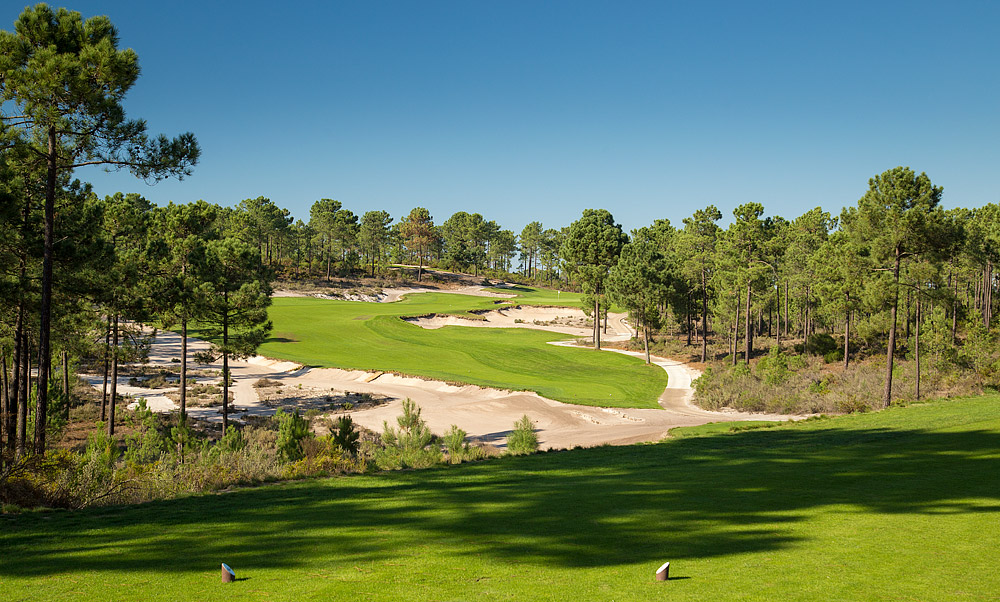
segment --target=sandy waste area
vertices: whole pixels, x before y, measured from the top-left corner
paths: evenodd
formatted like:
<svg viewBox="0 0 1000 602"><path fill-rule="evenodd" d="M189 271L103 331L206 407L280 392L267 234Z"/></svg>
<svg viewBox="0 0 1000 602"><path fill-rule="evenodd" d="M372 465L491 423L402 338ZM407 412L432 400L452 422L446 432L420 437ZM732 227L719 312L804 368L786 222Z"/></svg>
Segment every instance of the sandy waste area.
<svg viewBox="0 0 1000 602"><path fill-rule="evenodd" d="M667 358L653 357L653 361L668 373L668 384L658 401L662 409L628 409L592 407L561 403L530 392L498 390L471 385L459 386L436 381L381 372L303 367L297 364L259 356L230 363L233 378L231 419L239 421L248 416L270 416L279 408L325 411L348 402L353 420L366 428L381 432L384 420L394 425L404 398L415 400L431 430L441 435L454 423L478 441L503 447L514 422L526 414L534 422L542 449L658 441L672 428L722 421L761 420L784 420L798 417L778 415L707 411L693 405L691 381L701 373L685 364ZM434 329L449 325L542 329L561 333L575 339L553 344L568 345L593 335L582 310L573 308L521 307L482 313L480 321L442 315L409 320L425 328ZM177 411L176 387L157 389L130 386L128 376L118 378L118 392L135 400L145 399L148 407L158 412ZM181 342L179 334L159 330L151 349L147 367L178 370ZM622 314L610 314L604 341L623 341L635 335ZM221 407L188 404L189 416L210 421L221 421ZM382 292L381 301L397 300L404 294L427 289L402 289ZM208 348L207 342L189 338L188 356ZM189 359L189 370L221 370L221 363L198 365ZM219 385L219 376L197 376L195 385ZM97 388L102 387L101 375L81 375ZM477 295L497 296L474 287L465 287ZM610 349L606 350L642 357L640 353ZM268 379L270 387L254 387L262 379Z"/></svg>

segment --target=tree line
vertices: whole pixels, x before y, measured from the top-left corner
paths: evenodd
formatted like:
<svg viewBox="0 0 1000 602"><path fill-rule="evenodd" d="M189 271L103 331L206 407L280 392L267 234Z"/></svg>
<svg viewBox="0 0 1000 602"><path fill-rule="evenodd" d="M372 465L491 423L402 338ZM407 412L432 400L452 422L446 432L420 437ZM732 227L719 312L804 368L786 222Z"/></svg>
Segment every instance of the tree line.
<svg viewBox="0 0 1000 602"><path fill-rule="evenodd" d="M759 337L772 338L778 348L793 338L806 344L820 332L840 335L845 370L860 351L886 353L884 404L891 402L894 358L902 340L920 362L921 352L945 356L972 342L988 340L995 319L995 267L1000 249L1000 206L945 210L940 205L942 189L909 168L898 167L873 177L857 203L833 215L817 207L793 219L767 215L759 202L739 205L726 229L715 205L696 211L678 227L663 219L626 234L606 209L588 209L570 226L554 229L533 220L518 235L477 213L457 212L437 225L428 209L418 206L396 221L384 209L357 214L331 198L314 201L305 223L263 196L226 207L200 201L157 208L137 193L100 197L74 176L78 168L95 165L128 170L146 181L189 175L201 152L193 135L149 136L143 120L127 119L121 101L140 73L134 52L117 48L117 32L105 16L83 20L79 13L40 5L22 12L12 32L0 32L0 282L0 445L10 456L44 452L47 432L68 414L70 363L97 358L104 375L101 416L113 436L118 363L142 353L148 337L140 325L158 321L185 333L195 323L217 342L209 355L222 359L225 373L230 359L252 353L268 334L267 311L273 278L326 278L382 274L393 264L415 265L418 281L426 266L582 289L594 326L594 346L600 348L601 323L613 303L627 310L646 343L659 331L679 332L708 361L711 342L729 361L750 363ZM229 378L224 377L223 412L226 425ZM185 383L188 355L183 349L180 369ZM181 387L181 418L185 415L185 387Z"/></svg>
<svg viewBox="0 0 1000 602"><path fill-rule="evenodd" d="M929 352L937 358L955 357L963 345L991 340L994 323L997 254L1000 249L1000 206L991 204L975 209L941 207L942 188L932 184L928 175L898 166L873 177L856 205L848 206L835 216L816 207L793 219L765 216L763 204L752 202L735 207L731 223L724 229L719 224L723 214L713 205L697 211L678 228L661 219L626 236L607 211L589 210L570 227L562 258L583 285L596 316L611 302L628 310L634 324L646 333L668 326L700 345L701 362L710 360L709 343L713 338L729 361L749 363L755 354L754 339L766 336L779 349L793 337L807 345L819 334L837 334L843 347L833 352L848 370L854 356L882 351L885 355L884 407L891 403L893 371L901 340L916 361L916 396L920 398L920 362ZM992 361L992 354L980 354L980 361ZM599 333L595 328L595 344L599 346Z"/></svg>

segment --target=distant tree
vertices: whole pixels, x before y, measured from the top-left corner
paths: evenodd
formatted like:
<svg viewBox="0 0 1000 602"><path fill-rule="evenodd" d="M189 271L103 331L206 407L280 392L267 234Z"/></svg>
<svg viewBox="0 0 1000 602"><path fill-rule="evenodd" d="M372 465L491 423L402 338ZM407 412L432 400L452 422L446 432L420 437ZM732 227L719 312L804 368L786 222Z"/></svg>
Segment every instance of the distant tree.
<svg viewBox="0 0 1000 602"><path fill-rule="evenodd" d="M471 266L477 276L481 267L485 265L487 257L487 249L490 238L499 229L495 222L487 222L480 213L471 214L461 211L455 213L441 225L440 230L444 243L444 260L452 269L463 270Z"/></svg>
<svg viewBox="0 0 1000 602"><path fill-rule="evenodd" d="M870 179L868 190L858 202L857 219L851 223L853 235L868 244L878 269L891 272L890 326L887 346L885 387L883 394L883 405L887 407L891 403L893 362L896 348L900 275L905 261L913 256L936 249L948 239L941 232L946 225L943 212L939 205L943 188L934 186L926 174L917 175L910 168L896 167Z"/></svg>
<svg viewBox="0 0 1000 602"><path fill-rule="evenodd" d="M37 162L44 165L44 235L39 317L37 401L35 453L44 452L51 352L50 341L57 185L62 175L86 165L103 165L117 169L126 168L137 176L149 180L188 175L200 152L194 136L188 133L171 140L162 135L150 140L143 120L126 120L122 100L139 76L138 58L132 49L118 50L118 32L105 15L84 20L79 13L40 4L25 9L15 23L15 32L0 31L0 101L13 109L0 114L5 135L0 145L25 147Z"/></svg>
<svg viewBox="0 0 1000 602"><path fill-rule="evenodd" d="M207 242L217 237L214 225L218 212L218 208L203 201L181 205L171 203L157 214L157 230L164 243L164 251L159 263L157 276L160 282L158 300L160 317L166 327L179 324L181 328L180 379L179 399L181 424L186 421L187 366L188 362L187 341L188 324L199 317L201 295L199 289L206 285L198 279L198 268L205 260Z"/></svg>
<svg viewBox="0 0 1000 602"><path fill-rule="evenodd" d="M684 228L679 237L678 242L683 260L682 270L687 273L688 277L698 282L702 304L702 337L701 362L707 361L708 305L710 276L714 268L715 252L720 230L716 222L721 219L722 214L713 204L704 209L696 210L691 218L684 218Z"/></svg>
<svg viewBox="0 0 1000 602"><path fill-rule="evenodd" d="M852 314L861 308L865 276L871 269L868 249L857 245L855 241L849 238L844 230L839 230L831 235L815 253L817 288L827 307L843 316L844 328L843 366L845 370L849 367L850 361L851 320ZM851 222L847 211L841 215L845 223Z"/></svg>
<svg viewBox="0 0 1000 602"><path fill-rule="evenodd" d="M492 232L489 242L488 258L492 269L502 272L510 272L511 261L516 251L516 238L513 232L509 230L503 230L496 227ZM495 225L495 221L490 223Z"/></svg>
<svg viewBox="0 0 1000 602"><path fill-rule="evenodd" d="M251 199L245 199L238 204L234 216L237 222L236 227L240 232L243 238L248 244L255 245L263 261L271 266L272 261L272 247L287 231L292 219L288 210L279 207L268 198L262 196Z"/></svg>
<svg viewBox="0 0 1000 602"><path fill-rule="evenodd" d="M368 211L362 216L358 235L360 244L370 266L370 275L374 278L376 265L381 262L387 252L391 234L391 227L392 219L386 211Z"/></svg>
<svg viewBox="0 0 1000 602"><path fill-rule="evenodd" d="M627 309L632 322L643 334L646 359L646 364L650 364L649 341L650 329L658 327L661 315L659 309L660 301L666 297L670 283L666 257L658 248L649 232L641 230L633 233L633 240L623 246L617 264L610 269L607 281L609 301Z"/></svg>
<svg viewBox="0 0 1000 602"><path fill-rule="evenodd" d="M580 278L585 292L593 300L594 342L595 349L600 349L600 321L602 300L605 294L605 282L612 266L616 264L623 245L627 242L627 236L623 233L620 225L614 223L614 217L605 209L585 209L581 218L572 224L561 249L561 255L566 263L568 270L574 273Z"/></svg>
<svg viewBox="0 0 1000 602"><path fill-rule="evenodd" d="M525 276L529 278L534 278L538 268L538 261L540 252L543 242L543 227L540 221L532 221L523 228L519 238L521 259Z"/></svg>
<svg viewBox="0 0 1000 602"><path fill-rule="evenodd" d="M538 260L541 267L550 283L559 276L560 250L564 241L568 231L568 227L565 227L560 230L552 229L547 229L542 232L542 239Z"/></svg>
<svg viewBox="0 0 1000 602"><path fill-rule="evenodd" d="M765 257L767 230L767 223L761 219L764 209L760 203L746 203L733 210L735 219L728 230L725 240L725 251L733 261L733 274L736 280L736 291L743 291L745 303L744 362L749 363L753 348L753 333L751 312L754 293L760 286L761 279L770 271Z"/></svg>
<svg viewBox="0 0 1000 602"><path fill-rule="evenodd" d="M424 262L427 255L436 238L436 234L433 219L428 210L422 207L416 207L405 217L400 221L400 235L407 249L416 255L419 263L417 279L419 283L422 277Z"/></svg>
<svg viewBox="0 0 1000 602"><path fill-rule="evenodd" d="M223 388L222 404L223 434L228 427L230 360L252 356L265 340L272 327L267 314L267 308L271 302L270 276L262 264L259 256L253 249L237 238L228 237L210 242L206 245L205 261L199 266L201 322L206 328L206 334L213 339L210 351L198 356L200 361L205 363L221 358L223 362L222 378Z"/></svg>
<svg viewBox="0 0 1000 602"><path fill-rule="evenodd" d="M104 234L112 250L110 262L100 277L102 292L100 300L111 325L110 366L111 370L107 414L102 398L101 421L107 419L108 437L114 437L117 396L118 367L124 355L134 357L138 346L135 341L140 334L123 323L123 319L135 323L150 317L152 308L148 302L152 283L149 277L151 271L150 258L147 247L147 235L153 216L151 203L140 195L116 193L105 198L103 204ZM131 337L134 341L125 341L122 337Z"/></svg>
<svg viewBox="0 0 1000 602"><path fill-rule="evenodd" d="M331 267L336 233L339 227L337 217L343 206L339 201L323 198L311 205L309 226L316 236L320 246L326 258L326 279L329 280L331 276Z"/></svg>

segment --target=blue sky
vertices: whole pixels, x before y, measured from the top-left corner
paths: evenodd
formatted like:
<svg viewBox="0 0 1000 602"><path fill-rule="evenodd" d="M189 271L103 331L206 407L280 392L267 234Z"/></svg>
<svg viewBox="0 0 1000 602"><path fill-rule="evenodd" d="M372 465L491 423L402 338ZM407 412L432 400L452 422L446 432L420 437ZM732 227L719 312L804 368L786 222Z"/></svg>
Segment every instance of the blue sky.
<svg viewBox="0 0 1000 602"><path fill-rule="evenodd" d="M385 208L397 219L415 206L426 206L439 223L459 209L478 213L516 231L534 219L551 228L569 225L587 207L607 207L628 230L665 217L676 225L698 208L715 203L727 217L744 201L763 202L768 214L792 218L817 205L835 213L864 194L869 176L905 164L945 187L944 205L973 207L998 200L995 175L1000 159L999 112L1000 2L478 2L474 1L242 2L130 2L79 1L65 6L89 16L106 13L120 30L121 46L136 49L144 72L125 102L129 116L147 119L151 133L195 132L204 155L191 178L149 186L125 174L106 175L94 167L76 172L101 194L137 191L158 204L203 200L228 205L249 197L266 196L304 220L313 201L333 197L357 213ZM0 28L11 29L18 10L9 7L0 14Z"/></svg>

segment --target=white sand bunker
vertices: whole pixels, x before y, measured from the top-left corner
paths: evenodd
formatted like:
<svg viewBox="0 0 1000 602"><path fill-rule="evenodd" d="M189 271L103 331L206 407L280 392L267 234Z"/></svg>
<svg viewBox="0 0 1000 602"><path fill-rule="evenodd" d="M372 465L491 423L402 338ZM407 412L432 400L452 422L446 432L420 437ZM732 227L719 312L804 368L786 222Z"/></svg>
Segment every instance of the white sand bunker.
<svg viewBox="0 0 1000 602"><path fill-rule="evenodd" d="M428 316L408 317L402 319L426 329L435 329L447 326L481 327L490 328L523 328L549 330L578 336L588 334L590 329L589 320L580 308L554 307L516 306L507 308L478 313L473 317L433 314Z"/></svg>

